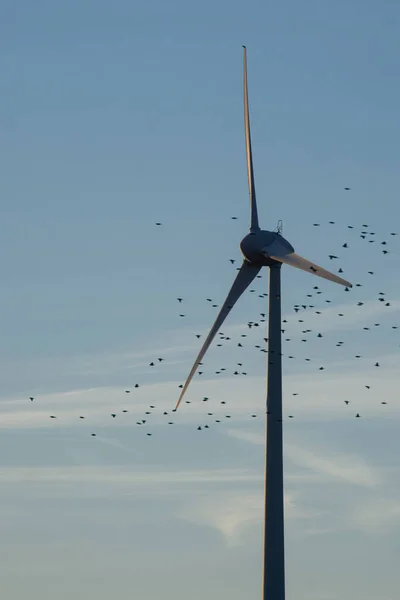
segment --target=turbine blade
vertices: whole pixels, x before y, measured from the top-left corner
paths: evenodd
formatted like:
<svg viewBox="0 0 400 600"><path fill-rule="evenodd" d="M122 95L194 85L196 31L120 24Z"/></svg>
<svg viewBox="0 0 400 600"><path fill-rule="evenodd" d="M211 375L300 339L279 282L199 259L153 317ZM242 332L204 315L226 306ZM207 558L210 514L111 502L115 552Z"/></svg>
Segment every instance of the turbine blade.
<svg viewBox="0 0 400 600"><path fill-rule="evenodd" d="M351 283L315 264L295 253L290 253L278 255L273 255L265 252L265 254L274 260L308 272L320 277L339 284L350 288L353 287Z"/></svg>
<svg viewBox="0 0 400 600"><path fill-rule="evenodd" d="M218 331L236 302L251 283L259 272L261 268L260 266L255 266L246 261L244 261L217 317L198 355L183 387L176 406L177 409L200 363Z"/></svg>
<svg viewBox="0 0 400 600"><path fill-rule="evenodd" d="M252 155L249 114L248 97L247 72L247 50L245 46L243 46L244 50L244 111L245 129L246 151L248 179L251 214L251 219L250 230L251 232L259 230L258 216L256 200Z"/></svg>

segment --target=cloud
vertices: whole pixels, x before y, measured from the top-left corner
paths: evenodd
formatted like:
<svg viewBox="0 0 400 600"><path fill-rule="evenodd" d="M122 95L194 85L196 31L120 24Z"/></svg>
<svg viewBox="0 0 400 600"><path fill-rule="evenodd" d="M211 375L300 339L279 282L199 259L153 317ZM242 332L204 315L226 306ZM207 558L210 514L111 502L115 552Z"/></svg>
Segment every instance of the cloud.
<svg viewBox="0 0 400 600"><path fill-rule="evenodd" d="M390 307L385 306L385 303L377 300L371 300L367 301L360 307L355 304L346 303L321 309L319 315L313 311L305 310L300 313L307 317L307 327L310 328L318 327L318 331L324 332L333 331L351 331L359 328L361 324L367 323L374 318L382 316L390 316L400 311L400 300L390 300ZM304 329L304 325L298 322L298 316L291 313L282 317L287 320L287 327L292 327L291 331ZM340 312L343 316L339 317Z"/></svg>
<svg viewBox="0 0 400 600"><path fill-rule="evenodd" d="M240 440L248 442L252 444L260 445L264 446L266 441L265 436L249 430L229 429L224 432L225 434Z"/></svg>
<svg viewBox="0 0 400 600"><path fill-rule="evenodd" d="M293 463L300 467L312 470L330 479L338 480L353 485L359 485L369 487L373 487L378 485L379 481L376 474L361 458L354 455L341 453L336 453L329 458L324 456L327 454L323 451L314 452L289 444L285 444L285 456Z"/></svg>
<svg viewBox="0 0 400 600"><path fill-rule="evenodd" d="M363 502L358 505L352 516L352 522L355 527L369 533L384 533L395 528L400 529L400 501L388 498L375 498Z"/></svg>
<svg viewBox="0 0 400 600"><path fill-rule="evenodd" d="M138 486L163 486L167 484L213 484L217 485L226 483L247 482L255 482L260 481L260 475L255 472L244 469L226 469L178 471L155 470L150 467L145 469L135 466L131 468L116 465L112 466L81 466L33 467L0 467L0 481L7 484L32 483L50 484L65 483L77 484L84 483L125 484L132 484Z"/></svg>
<svg viewBox="0 0 400 600"><path fill-rule="evenodd" d="M210 496L201 498L199 502L187 506L182 512L181 517L197 524L210 526L220 532L230 546L236 545L240 542L243 532L250 526L262 519L262 493L237 493L233 492L221 494L214 494Z"/></svg>
<svg viewBox="0 0 400 600"><path fill-rule="evenodd" d="M369 487L374 487L378 485L379 479L376 473L367 465L363 459L352 454L342 453L335 452L333 455L324 449L314 450L313 451L297 445L285 444L284 449L285 459L289 459L292 464L315 473L319 475L319 480L324 479L331 480L329 479L339 480L345 483ZM224 433L226 433L234 438L254 444L261 445L265 444L265 437L251 431L230 429ZM301 479L303 478L302 474L297 474L296 478Z"/></svg>
<svg viewBox="0 0 400 600"><path fill-rule="evenodd" d="M290 328L291 333L300 332L304 327L304 323L299 323L299 317L307 319L307 328L312 328L316 327L320 332L337 331L351 331L360 328L360 324L364 324L373 319L381 316L386 317L400 312L400 300L392 299L388 308L385 303L377 300L368 300L360 307L356 302L336 304L328 307L318 307L320 315L316 313L314 309L300 309L300 312L293 314L293 311L282 314L282 319L286 321L285 325L287 330ZM228 325L225 324L221 327L225 335L234 336L241 333L245 329L247 329L247 322ZM249 314L249 321L254 320ZM258 328L258 333L263 330L263 328ZM264 324L267 328L267 319ZM257 331L253 328L252 333ZM343 316L339 317L340 312Z"/></svg>
<svg viewBox="0 0 400 600"><path fill-rule="evenodd" d="M237 546L245 542L245 536L251 527L258 524L261 530L264 514L264 498L263 489L256 491L239 491L232 490L228 492L207 494L200 497L199 501L186 507L181 516L185 519L200 525L206 525L213 528L219 532L230 547ZM314 514L309 510L302 509L296 502L294 494L286 492L284 500L285 506L285 518L290 520L311 518Z"/></svg>
<svg viewBox="0 0 400 600"><path fill-rule="evenodd" d="M363 419L392 418L400 414L400 403L397 398L399 353L380 358L381 367L372 369L369 364L359 364L357 369L347 361L337 362L322 372L307 370L286 375L283 382L284 396L284 415L292 414L303 420L318 422L330 420L347 420L359 412ZM125 409L130 412L113 420L113 427L134 426L139 414L143 417L149 406L154 404L156 408L152 413L149 424L160 425L166 422L164 412L170 413L177 399L179 380L146 384L126 395L123 387L117 386L78 389L65 392L38 395L33 403L27 397L5 398L0 401L0 428L25 428L85 426L97 426L108 423L112 412L119 413ZM193 382L186 396L190 404L183 403L178 412L173 415L173 421L182 424L197 423L199 416L205 417L205 406L201 400L204 395L211 399L208 404L216 418L223 418L227 412L238 422L248 421L253 412L263 418L265 407L265 377L232 377L205 379L199 378ZM56 421L49 418L52 413L58 417ZM86 420L77 423L81 414ZM343 400L349 400L350 404L346 406ZM380 405L383 400L387 402L387 406ZM227 405L220 405L223 400Z"/></svg>
<svg viewBox="0 0 400 600"><path fill-rule="evenodd" d="M131 370L135 368L141 368L143 374L143 369L148 370L150 361L154 360L154 357L158 357L167 358L169 364L182 364L183 358L177 360L178 356L184 355L188 352L195 352L197 347L196 343L188 344L181 343L174 346L166 346L159 348L153 348L136 352L123 352L110 355L91 356L75 360L79 365L79 372L86 374L103 374L106 372L114 372L124 370ZM173 332L170 337L175 337L183 332ZM168 359L172 355L176 358Z"/></svg>

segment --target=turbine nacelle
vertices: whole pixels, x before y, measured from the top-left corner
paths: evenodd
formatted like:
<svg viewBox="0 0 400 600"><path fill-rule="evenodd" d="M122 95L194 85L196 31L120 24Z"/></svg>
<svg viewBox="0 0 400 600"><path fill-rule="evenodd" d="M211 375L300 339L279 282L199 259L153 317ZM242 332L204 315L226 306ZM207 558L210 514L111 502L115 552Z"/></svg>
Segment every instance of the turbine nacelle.
<svg viewBox="0 0 400 600"><path fill-rule="evenodd" d="M270 266L278 261L271 257L294 253L294 247L278 233L264 230L257 230L250 233L244 237L240 243L240 249L245 259L250 263L257 266Z"/></svg>

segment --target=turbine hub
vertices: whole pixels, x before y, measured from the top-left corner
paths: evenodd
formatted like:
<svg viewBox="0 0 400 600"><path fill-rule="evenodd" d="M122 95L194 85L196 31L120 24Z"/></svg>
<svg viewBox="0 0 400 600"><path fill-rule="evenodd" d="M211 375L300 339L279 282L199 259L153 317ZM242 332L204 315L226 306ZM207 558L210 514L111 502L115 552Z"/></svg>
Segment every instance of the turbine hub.
<svg viewBox="0 0 400 600"><path fill-rule="evenodd" d="M273 249L281 248L283 247L289 253L294 252L294 250L290 243L279 234L280 233L262 230L251 232L244 237L240 243L240 249L245 259L252 264L262 266L270 266L278 262L269 257L265 253L274 255Z"/></svg>

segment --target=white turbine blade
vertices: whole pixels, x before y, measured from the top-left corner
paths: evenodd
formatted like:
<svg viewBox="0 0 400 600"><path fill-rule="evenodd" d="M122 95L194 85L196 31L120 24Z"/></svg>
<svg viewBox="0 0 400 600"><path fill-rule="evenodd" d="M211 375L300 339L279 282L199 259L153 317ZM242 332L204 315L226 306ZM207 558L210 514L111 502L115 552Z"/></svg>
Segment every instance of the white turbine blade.
<svg viewBox="0 0 400 600"><path fill-rule="evenodd" d="M244 50L244 112L245 128L246 150L248 181L250 199L251 217L251 222L250 231L255 231L259 229L255 187L254 178L252 155L249 114L248 97L247 74L247 50L245 46L243 46Z"/></svg>
<svg viewBox="0 0 400 600"><path fill-rule="evenodd" d="M313 274L320 277L347 287L351 288L352 284L338 276L315 264L295 253L289 253L280 255L274 255L266 252L265 254L271 258L277 261L294 267Z"/></svg>
<svg viewBox="0 0 400 600"><path fill-rule="evenodd" d="M218 315L199 353L183 387L176 406L177 409L201 361L212 342L215 336L231 310L237 301L259 272L262 267L253 265L244 261Z"/></svg>

